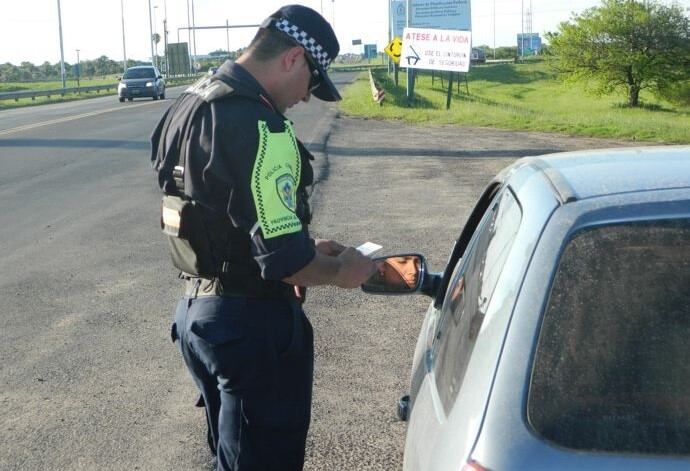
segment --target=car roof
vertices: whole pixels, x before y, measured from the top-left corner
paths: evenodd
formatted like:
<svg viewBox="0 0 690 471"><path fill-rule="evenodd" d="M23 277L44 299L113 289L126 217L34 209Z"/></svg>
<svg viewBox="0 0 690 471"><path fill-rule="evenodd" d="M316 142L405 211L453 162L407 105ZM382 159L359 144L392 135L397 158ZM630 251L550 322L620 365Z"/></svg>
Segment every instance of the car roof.
<svg viewBox="0 0 690 471"><path fill-rule="evenodd" d="M126 70L137 69L149 69L156 68L153 66L132 66L134 67L130 67Z"/></svg>
<svg viewBox="0 0 690 471"><path fill-rule="evenodd" d="M658 146L656 147L634 147L557 153L524 159L523 163L543 173L549 180L560 199L564 203L581 199L623 193L632 193L675 188L690 188L690 146Z"/></svg>

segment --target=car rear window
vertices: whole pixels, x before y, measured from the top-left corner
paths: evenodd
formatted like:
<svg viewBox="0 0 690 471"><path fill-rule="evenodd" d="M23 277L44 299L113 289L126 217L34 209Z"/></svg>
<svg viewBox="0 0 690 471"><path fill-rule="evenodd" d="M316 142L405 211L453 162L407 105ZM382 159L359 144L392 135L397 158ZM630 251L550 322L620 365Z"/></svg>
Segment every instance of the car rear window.
<svg viewBox="0 0 690 471"><path fill-rule="evenodd" d="M559 445L578 450L685 455L690 454L690 221L674 223L640 224L609 226L586 231L572 239L562 254L546 310L538 342L528 398L528 419L533 428L546 439Z"/></svg>
<svg viewBox="0 0 690 471"><path fill-rule="evenodd" d="M136 79L151 78L155 78L155 73L153 68L145 68L141 69L130 69L125 72L123 78L128 79Z"/></svg>

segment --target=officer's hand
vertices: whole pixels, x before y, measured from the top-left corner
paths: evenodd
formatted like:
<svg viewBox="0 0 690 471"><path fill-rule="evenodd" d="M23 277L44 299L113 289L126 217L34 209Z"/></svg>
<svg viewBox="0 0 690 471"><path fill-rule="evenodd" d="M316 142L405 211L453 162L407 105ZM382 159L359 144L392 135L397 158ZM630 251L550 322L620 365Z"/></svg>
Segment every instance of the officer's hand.
<svg viewBox="0 0 690 471"><path fill-rule="evenodd" d="M368 257L363 255L358 251L351 247L347 247L337 257L340 264L335 284L340 287L349 289L358 287L368 279L376 270L376 264Z"/></svg>
<svg viewBox="0 0 690 471"><path fill-rule="evenodd" d="M342 253L346 247L336 242L331 240L321 239L314 239L315 243L315 249L322 254L335 257Z"/></svg>

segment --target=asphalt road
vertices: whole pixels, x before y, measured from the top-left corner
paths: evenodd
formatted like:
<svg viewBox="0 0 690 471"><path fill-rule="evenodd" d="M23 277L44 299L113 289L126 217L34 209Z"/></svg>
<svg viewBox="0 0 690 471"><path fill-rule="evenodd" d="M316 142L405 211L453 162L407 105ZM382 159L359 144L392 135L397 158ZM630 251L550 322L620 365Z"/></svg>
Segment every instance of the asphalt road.
<svg viewBox="0 0 690 471"><path fill-rule="evenodd" d="M192 407L197 394L169 334L171 312L181 289L158 226L160 196L149 162L148 134L171 100L118 103L114 95L91 100L0 112L0 197L5 205L0 215L0 292L4 298L0 342L0 470L182 470L211 469L202 410ZM353 245L369 240L383 244L386 254L415 251L427 255L432 268L439 271L473 203L490 177L517 157L557 150L610 146L616 142L563 138L553 135L444 127L429 128L340 117L333 105L314 101L291 112L299 136L317 156L313 234ZM420 297L371 297L360 292L321 287L310 290L306 308L315 327L317 359L312 427L308 441L306 470L393 470L401 468L404 427L394 416L394 401L406 390L412 351L428 299ZM343 74L336 80L343 85L354 76ZM180 91L169 90L170 99Z"/></svg>

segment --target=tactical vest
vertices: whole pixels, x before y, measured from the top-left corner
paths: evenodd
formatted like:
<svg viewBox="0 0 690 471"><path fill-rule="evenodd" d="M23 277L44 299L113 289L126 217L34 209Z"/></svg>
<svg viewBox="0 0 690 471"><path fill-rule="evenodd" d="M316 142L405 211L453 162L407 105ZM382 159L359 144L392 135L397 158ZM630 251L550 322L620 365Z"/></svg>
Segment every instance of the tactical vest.
<svg viewBox="0 0 690 471"><path fill-rule="evenodd" d="M160 143L163 136L170 138L169 133L174 133L175 142L166 149L159 145L155 163L161 186L165 194L162 201L161 227L168 240L173 265L181 271L183 277L197 277L207 279L217 279L221 282L223 291L230 294L263 297L282 297L292 293L292 286L282 282L262 279L258 265L252 257L250 235L233 225L227 215L207 207L192 199L185 193L186 147L192 123L199 110L218 100L232 100L236 90L224 82L208 78L199 82L185 92L186 97L178 100L168 111L155 131ZM311 217L306 188L313 182L313 173L309 159L314 159L301 142L297 141L302 169L297 187L295 213L305 229L310 222ZM255 100L267 106L257 95Z"/></svg>

